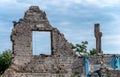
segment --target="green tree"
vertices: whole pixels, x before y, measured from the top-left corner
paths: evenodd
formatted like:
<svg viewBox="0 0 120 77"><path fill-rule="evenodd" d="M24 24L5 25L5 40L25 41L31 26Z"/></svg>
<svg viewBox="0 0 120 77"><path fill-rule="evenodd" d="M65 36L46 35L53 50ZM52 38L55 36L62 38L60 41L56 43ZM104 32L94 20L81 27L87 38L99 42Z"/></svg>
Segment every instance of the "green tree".
<svg viewBox="0 0 120 77"><path fill-rule="evenodd" d="M9 68L10 64L11 64L12 54L11 50L5 50L5 52L4 50L2 54L0 54L0 74L3 74L6 69Z"/></svg>
<svg viewBox="0 0 120 77"><path fill-rule="evenodd" d="M88 52L87 53L87 48L88 42L86 41L82 41L81 44L77 44L73 45L71 42L72 49L81 56L84 55L92 55L96 54L96 49L94 48Z"/></svg>
<svg viewBox="0 0 120 77"><path fill-rule="evenodd" d="M90 49L89 55L93 55L96 54L96 49L94 47L91 51Z"/></svg>
<svg viewBox="0 0 120 77"><path fill-rule="evenodd" d="M87 53L87 46L88 42L86 41L82 41L81 44L77 44L73 45L71 42L71 45L73 50L80 55L82 55L86 53Z"/></svg>

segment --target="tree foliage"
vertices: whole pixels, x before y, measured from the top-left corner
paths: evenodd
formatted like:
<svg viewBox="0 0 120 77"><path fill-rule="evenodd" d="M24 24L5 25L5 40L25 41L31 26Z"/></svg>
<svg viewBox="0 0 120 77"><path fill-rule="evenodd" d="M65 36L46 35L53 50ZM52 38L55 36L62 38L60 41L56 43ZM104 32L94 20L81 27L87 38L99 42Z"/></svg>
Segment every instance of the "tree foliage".
<svg viewBox="0 0 120 77"><path fill-rule="evenodd" d="M96 54L96 49L94 47L91 51L90 49L89 55L93 55Z"/></svg>
<svg viewBox="0 0 120 77"><path fill-rule="evenodd" d="M11 50L5 50L5 52L4 50L2 54L0 54L0 74L3 74L6 69L10 66L12 57L12 53Z"/></svg>
<svg viewBox="0 0 120 77"><path fill-rule="evenodd" d="M82 41L81 44L77 44L73 45L71 42L72 49L81 56L82 55L92 55L96 54L96 49L94 48L88 52L87 53L87 48L88 42L86 41Z"/></svg>

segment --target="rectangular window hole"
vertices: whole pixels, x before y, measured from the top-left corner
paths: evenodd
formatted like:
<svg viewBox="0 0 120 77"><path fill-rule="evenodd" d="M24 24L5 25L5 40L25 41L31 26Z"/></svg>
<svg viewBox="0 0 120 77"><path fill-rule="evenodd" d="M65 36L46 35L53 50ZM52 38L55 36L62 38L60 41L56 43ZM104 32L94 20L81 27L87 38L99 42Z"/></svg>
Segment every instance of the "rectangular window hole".
<svg viewBox="0 0 120 77"><path fill-rule="evenodd" d="M51 36L50 32L36 31L32 31L32 42L33 50L32 48L33 52L32 51L33 55L38 55L42 54L51 55Z"/></svg>

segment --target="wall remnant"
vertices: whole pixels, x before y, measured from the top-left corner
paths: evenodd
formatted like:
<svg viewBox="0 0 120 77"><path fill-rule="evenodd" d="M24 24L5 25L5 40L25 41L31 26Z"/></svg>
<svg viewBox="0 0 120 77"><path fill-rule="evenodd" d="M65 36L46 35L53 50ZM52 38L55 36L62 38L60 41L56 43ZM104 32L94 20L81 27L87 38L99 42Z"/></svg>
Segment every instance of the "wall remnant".
<svg viewBox="0 0 120 77"><path fill-rule="evenodd" d="M15 22L14 27L12 31L11 38L12 44L13 56L12 60L11 65L4 73L3 77L70 77L73 75L77 74L81 76L82 77L119 77L120 71L112 69L111 70L110 62L111 62L113 58L112 56L114 55L106 54L102 54L101 47L101 38L102 34L99 30L99 26L98 23L95 29L95 35L97 39L97 41L96 41L98 45L96 45L97 51L97 52L101 54L96 54L87 58L87 63L90 64L85 67L85 61L86 61L84 56L80 57L79 58L71 48L71 46L67 40L65 39L64 34L60 33L60 31L56 28L52 27L48 20L45 12L41 10L40 10L38 6L31 6L25 13L24 18L20 19L19 22ZM51 36L51 55L42 54L40 55L32 55L32 31L41 31L50 32ZM85 69L89 69L89 68L91 69L86 71ZM89 71L89 76L87 76L87 75ZM119 58L120 56L120 55L118 56ZM102 61L103 63L100 62Z"/></svg>
<svg viewBox="0 0 120 77"><path fill-rule="evenodd" d="M38 6L32 6L29 8L30 9L26 11L23 19L20 19L18 23L14 24L14 28L13 28L11 36L11 40L13 44L13 57L11 67L7 70L5 72L4 77L55 77L59 75L64 75L65 77L69 77L72 73L73 72L72 70L74 66L73 65L73 61L77 58L75 53L71 48L71 46L67 41L64 36L64 34L60 33L58 29L51 26L46 16L46 14L44 11L40 10ZM44 55L46 54L38 55L32 55L32 31L41 31L50 32L51 34L51 55Z"/></svg>

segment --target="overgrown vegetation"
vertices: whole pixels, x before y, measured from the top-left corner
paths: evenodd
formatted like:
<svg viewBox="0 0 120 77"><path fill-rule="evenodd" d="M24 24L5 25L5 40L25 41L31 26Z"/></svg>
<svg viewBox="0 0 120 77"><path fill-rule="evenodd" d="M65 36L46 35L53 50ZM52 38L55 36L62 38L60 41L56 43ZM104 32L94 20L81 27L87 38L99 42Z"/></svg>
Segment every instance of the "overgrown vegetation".
<svg viewBox="0 0 120 77"><path fill-rule="evenodd" d="M8 49L8 50L3 51L2 55L1 53L0 56L0 77L1 77L1 76L4 72L10 65L11 64L12 54L11 50Z"/></svg>
<svg viewBox="0 0 120 77"><path fill-rule="evenodd" d="M81 44L76 44L74 45L71 43L72 48L79 56L92 55L96 54L96 49L94 48L88 52L87 53L87 48L88 42L86 41L82 41Z"/></svg>

